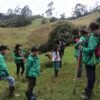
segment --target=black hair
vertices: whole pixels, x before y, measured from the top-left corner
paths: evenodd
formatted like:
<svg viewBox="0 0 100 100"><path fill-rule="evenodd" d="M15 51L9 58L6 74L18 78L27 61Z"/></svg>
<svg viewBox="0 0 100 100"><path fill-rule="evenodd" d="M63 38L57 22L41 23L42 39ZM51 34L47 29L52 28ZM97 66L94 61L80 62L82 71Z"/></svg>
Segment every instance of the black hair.
<svg viewBox="0 0 100 100"><path fill-rule="evenodd" d="M15 50L16 50L20 49L18 48L22 46L21 44L16 44L15 46Z"/></svg>
<svg viewBox="0 0 100 100"><path fill-rule="evenodd" d="M100 28L99 24L93 22L89 25L89 29L92 31L98 30Z"/></svg>
<svg viewBox="0 0 100 100"><path fill-rule="evenodd" d="M31 52L38 51L38 48L35 46L34 45L31 49Z"/></svg>
<svg viewBox="0 0 100 100"><path fill-rule="evenodd" d="M1 45L0 47L0 51L5 50L7 50L9 48L5 45Z"/></svg>
<svg viewBox="0 0 100 100"><path fill-rule="evenodd" d="M53 49L54 53L55 51L57 56L57 50L59 47L59 45L55 45Z"/></svg>
<svg viewBox="0 0 100 100"><path fill-rule="evenodd" d="M88 31L86 29L82 29L78 31L82 34L80 35L84 35L88 34Z"/></svg>

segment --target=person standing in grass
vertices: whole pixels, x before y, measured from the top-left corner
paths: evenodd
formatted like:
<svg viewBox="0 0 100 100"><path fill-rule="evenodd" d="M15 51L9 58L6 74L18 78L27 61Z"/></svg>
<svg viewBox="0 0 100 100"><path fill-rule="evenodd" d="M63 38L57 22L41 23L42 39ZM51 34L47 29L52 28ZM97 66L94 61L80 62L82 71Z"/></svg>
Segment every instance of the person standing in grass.
<svg viewBox="0 0 100 100"><path fill-rule="evenodd" d="M17 78L19 78L20 71L20 67L22 69L21 74L21 76L23 76L25 68L24 66L25 60L24 53L22 49L22 45L20 44L16 44L14 52L14 57L17 69L16 74L17 74Z"/></svg>
<svg viewBox="0 0 100 100"><path fill-rule="evenodd" d="M83 57L83 63L85 64L86 68L87 81L87 85L84 92L82 93L81 98L81 99L85 100L89 100L91 98L94 86L95 80L96 79L95 72L96 68L97 60L96 56L95 51L98 45L100 38L100 34L98 37L98 35L100 31L98 30L100 30L100 26L99 25L95 23L91 23L89 26L90 35L88 41L87 40L87 45L81 46L80 44L79 48L82 50L83 54L82 59Z"/></svg>
<svg viewBox="0 0 100 100"><path fill-rule="evenodd" d="M3 45L1 45L0 48L0 80L8 81L9 85L9 97L12 97L14 95L15 85L15 79L9 75L8 69L6 64L5 61L4 57L6 53L7 48L8 50L7 46Z"/></svg>
<svg viewBox="0 0 100 100"><path fill-rule="evenodd" d="M59 51L59 45L56 45L53 50L52 53L52 60L54 67L54 74L56 78L58 75L59 70L60 66L60 59L61 61Z"/></svg>
<svg viewBox="0 0 100 100"><path fill-rule="evenodd" d="M74 45L75 49L75 56L78 62L79 53L82 53L79 49L79 45L85 45L85 43L88 38L88 33L85 29L81 29L79 32L79 36L80 36L79 40L77 40L75 46ZM78 68L77 73L77 78L81 78L82 74L82 67L83 69L82 64L81 62L81 66ZM79 52L79 51L80 51L81 52ZM82 62L82 59L81 60Z"/></svg>
<svg viewBox="0 0 100 100"><path fill-rule="evenodd" d="M33 92L34 88L36 85L36 79L40 74L40 63L38 55L38 49L36 47L32 47L31 52L31 53L28 58L26 62L26 69L25 74L27 79L28 87L26 92L25 92L27 99L28 100L35 100L36 98Z"/></svg>
<svg viewBox="0 0 100 100"><path fill-rule="evenodd" d="M63 58L66 45L66 44L63 39L58 40L59 44L58 42L59 45L59 49L60 59L60 69L62 66L62 60Z"/></svg>

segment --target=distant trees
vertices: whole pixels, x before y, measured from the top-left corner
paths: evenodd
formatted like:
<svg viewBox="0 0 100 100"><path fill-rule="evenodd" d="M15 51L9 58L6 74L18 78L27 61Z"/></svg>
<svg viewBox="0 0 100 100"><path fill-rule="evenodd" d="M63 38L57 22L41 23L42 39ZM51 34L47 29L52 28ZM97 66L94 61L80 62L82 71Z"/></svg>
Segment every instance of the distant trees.
<svg viewBox="0 0 100 100"><path fill-rule="evenodd" d="M0 17L0 27L16 27L25 26L29 24L31 24L32 20L33 20L32 17L32 11L30 9L28 5L26 5L22 8L21 8L18 6L14 9L9 8L6 14L2 14L1 12Z"/></svg>
<svg viewBox="0 0 100 100"><path fill-rule="evenodd" d="M74 9L73 13L73 17L80 17L87 14L88 12L86 6L80 3L77 3Z"/></svg>
<svg viewBox="0 0 100 100"><path fill-rule="evenodd" d="M61 13L63 14L60 14L61 19L65 19L65 13Z"/></svg>
<svg viewBox="0 0 100 100"><path fill-rule="evenodd" d="M49 18L51 18L53 14L54 7L53 6L53 2L52 1L48 4L47 8L48 6L48 8L45 12Z"/></svg>

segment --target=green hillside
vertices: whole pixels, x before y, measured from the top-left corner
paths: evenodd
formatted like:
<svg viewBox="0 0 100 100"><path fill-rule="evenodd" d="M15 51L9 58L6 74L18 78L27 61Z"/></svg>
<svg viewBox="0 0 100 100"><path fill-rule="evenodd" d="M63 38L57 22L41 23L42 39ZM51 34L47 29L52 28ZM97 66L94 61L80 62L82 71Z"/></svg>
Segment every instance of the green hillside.
<svg viewBox="0 0 100 100"><path fill-rule="evenodd" d="M13 46L17 43L19 43L23 44L24 47L27 47L33 44L33 43L37 43L35 44L39 45L46 42L48 38L48 36L50 32L52 29L52 24L56 24L57 23L41 24L41 20L43 19L37 18L39 19L35 19L32 23L31 25L25 27L13 28L0 28L0 44L6 44L10 46L11 47L15 47ZM100 14L99 12L95 12L97 13L90 14L87 16L81 17L77 19L69 21L76 25L87 25L91 22L96 20L99 16L100 18Z"/></svg>
<svg viewBox="0 0 100 100"><path fill-rule="evenodd" d="M97 12L90 14L86 16L81 17L74 20L72 20L70 21L76 25L87 25L88 26L91 22L95 22L98 17L100 17L100 12Z"/></svg>

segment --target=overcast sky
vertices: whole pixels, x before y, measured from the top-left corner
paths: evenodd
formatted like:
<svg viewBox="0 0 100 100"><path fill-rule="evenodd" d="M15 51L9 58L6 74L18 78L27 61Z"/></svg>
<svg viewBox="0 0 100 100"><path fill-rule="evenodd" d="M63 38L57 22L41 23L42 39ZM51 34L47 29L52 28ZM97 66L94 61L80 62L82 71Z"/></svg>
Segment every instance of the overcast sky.
<svg viewBox="0 0 100 100"><path fill-rule="evenodd" d="M13 9L18 5L22 8L23 6L28 5L29 5L29 6L33 13L33 15L40 14L46 13L45 12L47 8L48 3L52 1L54 2L54 8L55 6L54 15L58 17L61 15L59 14L65 13L66 17L67 17L71 16L72 8L74 8L76 4L76 3L80 3L84 4L88 6L88 8L93 7L96 3L96 1L98 1L97 5L98 4L100 4L100 0L5 0L0 0L0 12L2 12L6 13L8 8L12 8Z"/></svg>

